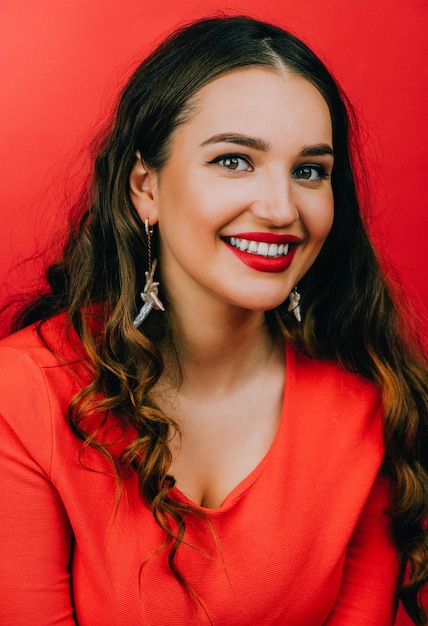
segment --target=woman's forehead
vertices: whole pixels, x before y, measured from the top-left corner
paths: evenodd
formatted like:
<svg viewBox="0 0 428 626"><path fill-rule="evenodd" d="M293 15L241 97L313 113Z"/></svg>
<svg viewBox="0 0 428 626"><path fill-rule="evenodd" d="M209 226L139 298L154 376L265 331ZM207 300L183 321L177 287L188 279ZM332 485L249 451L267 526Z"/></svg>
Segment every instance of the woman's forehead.
<svg viewBox="0 0 428 626"><path fill-rule="evenodd" d="M311 142L331 142L331 118L328 106L324 98L317 88L308 80L284 67L280 70L258 66L252 66L226 72L203 87L190 99L185 122L177 127L173 134L182 138L188 133L196 133L206 138L210 135L232 132L263 137L268 141L276 139L276 133L292 133L294 128L305 134Z"/></svg>

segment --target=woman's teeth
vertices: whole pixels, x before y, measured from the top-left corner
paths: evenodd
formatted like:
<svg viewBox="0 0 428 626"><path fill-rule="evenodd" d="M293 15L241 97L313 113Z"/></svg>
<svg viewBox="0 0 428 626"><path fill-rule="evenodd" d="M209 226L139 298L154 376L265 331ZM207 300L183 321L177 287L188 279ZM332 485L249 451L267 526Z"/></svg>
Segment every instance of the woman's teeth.
<svg viewBox="0 0 428 626"><path fill-rule="evenodd" d="M239 250L266 257L279 257L287 255L289 251L289 244L279 244L253 241L235 237L230 237L228 240L229 244Z"/></svg>

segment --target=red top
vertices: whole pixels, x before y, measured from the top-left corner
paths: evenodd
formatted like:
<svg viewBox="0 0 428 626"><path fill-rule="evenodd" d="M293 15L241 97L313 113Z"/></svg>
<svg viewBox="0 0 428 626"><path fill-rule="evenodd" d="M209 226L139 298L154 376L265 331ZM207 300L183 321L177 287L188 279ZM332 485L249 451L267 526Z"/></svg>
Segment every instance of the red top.
<svg viewBox="0 0 428 626"><path fill-rule="evenodd" d="M384 509L388 503L388 488L379 474L383 453L379 396L373 384L330 363L308 359L287 346L285 394L280 425L268 454L216 509L204 509L216 527L221 553L207 525L197 517L188 518L186 534L187 544L178 548L178 566L205 604L214 626L286 626L392 626L398 565ZM116 518L112 518L117 487L108 462L90 447L78 461L82 443L71 433L66 416L68 404L84 382L76 355L62 338L63 316L44 324L42 333L61 358L61 362L43 344L32 326L0 343L0 623L9 626L129 626L184 626L209 623L203 612L196 607L168 569L165 550L157 552L165 537L139 496L135 474L126 479ZM118 438L112 417L108 436ZM175 498L186 499L175 487Z"/></svg>

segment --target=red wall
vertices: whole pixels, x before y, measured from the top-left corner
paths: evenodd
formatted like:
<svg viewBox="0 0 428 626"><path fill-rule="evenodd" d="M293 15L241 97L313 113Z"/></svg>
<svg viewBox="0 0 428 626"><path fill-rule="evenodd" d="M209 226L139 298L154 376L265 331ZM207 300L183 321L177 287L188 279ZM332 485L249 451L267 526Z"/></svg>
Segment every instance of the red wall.
<svg viewBox="0 0 428 626"><path fill-rule="evenodd" d="M0 203L2 214L0 238L0 302L18 289L27 290L36 274L34 264L16 267L25 258L44 247L51 234L65 223L66 196L82 165L76 153L87 144L95 125L113 99L123 78L164 32L179 22L201 16L210 11L233 9L285 25L309 42L326 60L350 96L363 122L364 149L373 188L373 233L380 248L396 265L410 302L414 303L424 329L428 307L426 235L428 228L427 196L426 192L428 128L426 121L428 75L428 40L425 34L428 15L428 4L423 0L355 0L349 3L342 0L291 2L276 0L237 0L233 3L219 0L163 0L159 2L144 0L42 0L2 0L0 11L1 83L0 114Z"/></svg>
<svg viewBox="0 0 428 626"><path fill-rule="evenodd" d="M123 78L160 36L179 22L220 10L243 12L284 25L306 40L327 62L348 93L363 121L364 151L373 188L373 233L380 248L396 265L410 302L414 303L424 330L428 308L427 253L428 212L426 188L428 184L427 128L428 42L426 35L428 4L425 0L354 0L350 2L339 0L294 2L281 0L238 0L234 2L206 0L61 0L2 0L0 11L1 83L0 114L0 201L2 220L0 235L0 304L13 292L26 290L37 283L38 262L22 265L22 261L44 247L54 232L66 224L65 210L69 191L84 161L77 153L86 146L96 124L113 99Z"/></svg>

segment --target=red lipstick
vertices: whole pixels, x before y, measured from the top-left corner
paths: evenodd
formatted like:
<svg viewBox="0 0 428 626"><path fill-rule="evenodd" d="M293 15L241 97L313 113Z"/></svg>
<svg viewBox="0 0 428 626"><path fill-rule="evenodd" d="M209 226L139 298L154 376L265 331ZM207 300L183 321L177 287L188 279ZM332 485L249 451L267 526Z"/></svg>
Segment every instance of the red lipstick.
<svg viewBox="0 0 428 626"><path fill-rule="evenodd" d="M282 235L264 232L245 232L222 238L225 244L228 248L239 260L252 269L263 272L277 273L285 271L291 264L294 258L297 246L292 246L288 253L277 256L271 257L252 252L241 250L229 243L231 238L269 244L286 245L299 243L302 241L299 237L292 235Z"/></svg>

